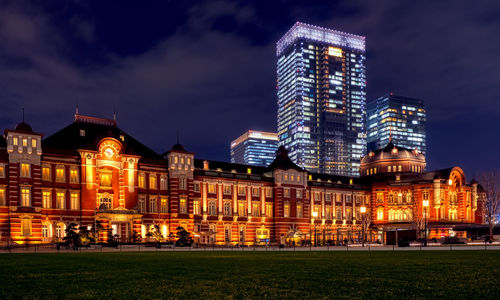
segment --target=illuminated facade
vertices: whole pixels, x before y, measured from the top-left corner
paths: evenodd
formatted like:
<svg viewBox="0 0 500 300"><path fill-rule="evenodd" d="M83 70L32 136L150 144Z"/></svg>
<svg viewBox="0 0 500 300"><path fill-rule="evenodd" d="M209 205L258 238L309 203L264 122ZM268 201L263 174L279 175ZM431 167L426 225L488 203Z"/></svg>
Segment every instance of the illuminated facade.
<svg viewBox="0 0 500 300"><path fill-rule="evenodd" d="M290 150L290 157L298 165L312 172L350 176L359 176L360 159L366 152L366 132L365 128L366 114L365 37L363 37L297 22L277 43L278 125L278 133L280 144Z"/></svg>
<svg viewBox="0 0 500 300"><path fill-rule="evenodd" d="M338 243L344 240L359 241L363 221L367 215L371 215L374 232L384 241L395 227L410 226L403 216L409 205L408 199L430 199L429 220L431 225L449 229L453 224L476 223L481 222L476 196L476 185L467 184L460 168L424 173L420 170L410 173L396 167L388 171L381 170L360 178L312 173L306 171L293 163L284 147L279 148L272 163L265 167L201 160L178 144L162 155L156 153L117 127L116 121L85 116L76 114L74 122L44 140L24 122L0 137L0 243L48 243L62 240L66 226L72 222L95 231L97 224L117 235L121 241L129 241L135 236L147 240L147 233L157 227L165 238L180 225L194 234L196 243L208 245L262 245L268 243L285 243L301 245L308 241L319 244ZM382 169L382 164L396 165L396 161L378 161L379 156L377 152L363 160L362 170L366 173L366 167ZM107 241L107 231L100 231L99 241ZM422 162L418 154L414 163Z"/></svg>
<svg viewBox="0 0 500 300"><path fill-rule="evenodd" d="M426 152L426 134L425 130L426 118L426 111L422 100L400 96L389 93L389 94L369 102L367 106L368 121L367 122L367 139L368 151L379 149L388 143L391 134L397 146L403 147L409 149L416 149L425 154Z"/></svg>
<svg viewBox="0 0 500 300"><path fill-rule="evenodd" d="M276 152L278 148L278 138L276 133L249 130L235 140L231 144L231 162L233 163L257 166L267 166L274 160Z"/></svg>

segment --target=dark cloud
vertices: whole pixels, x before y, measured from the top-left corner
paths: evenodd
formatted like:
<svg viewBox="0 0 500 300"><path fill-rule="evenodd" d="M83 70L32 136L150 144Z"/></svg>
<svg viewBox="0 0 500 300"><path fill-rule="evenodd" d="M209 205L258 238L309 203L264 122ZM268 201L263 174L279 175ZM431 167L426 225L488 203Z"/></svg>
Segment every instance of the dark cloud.
<svg viewBox="0 0 500 300"><path fill-rule="evenodd" d="M500 165L495 159L500 137L496 130L500 112L498 83L500 60L498 56L500 19L496 16L500 3L493 1L471 6L469 1L382 1L196 1L160 1L146 4L124 1L117 2L105 1L54 1L27 3L9 2L0 5L0 96L2 107L0 127L11 128L19 121L20 107L26 107L28 119L35 129L49 135L70 122L77 103L81 112L110 118L115 105L120 126L159 152L167 150L175 141L175 133L180 130L182 142L201 157L224 160L229 158L229 142L247 129L276 130L276 112L275 43L297 20L367 36L368 98L372 99L390 91L424 99L428 109L428 158L431 169L461 164L469 174Z"/></svg>

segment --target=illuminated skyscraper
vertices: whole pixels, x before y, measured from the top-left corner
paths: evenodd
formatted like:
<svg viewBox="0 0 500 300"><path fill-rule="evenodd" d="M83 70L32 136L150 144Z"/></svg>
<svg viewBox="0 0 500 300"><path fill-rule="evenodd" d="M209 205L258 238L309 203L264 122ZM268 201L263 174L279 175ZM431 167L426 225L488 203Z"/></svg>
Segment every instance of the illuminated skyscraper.
<svg viewBox="0 0 500 300"><path fill-rule="evenodd" d="M279 143L288 149L290 158L298 165L313 172L351 176L359 176L360 159L366 151L366 133L365 129L366 113L365 37L297 22L277 43L278 125Z"/></svg>
<svg viewBox="0 0 500 300"><path fill-rule="evenodd" d="M367 106L368 116L367 128L368 132L367 137L369 151L374 151L388 144L390 134L392 133L392 140L395 145L409 149L417 149L425 154L426 152L426 135L425 131L426 115L424 104L422 100L401 96L394 95L392 92L377 99L368 102Z"/></svg>
<svg viewBox="0 0 500 300"><path fill-rule="evenodd" d="M275 159L278 146L278 138L276 133L249 130L235 140L231 144L231 162L234 163L261 166L267 166Z"/></svg>

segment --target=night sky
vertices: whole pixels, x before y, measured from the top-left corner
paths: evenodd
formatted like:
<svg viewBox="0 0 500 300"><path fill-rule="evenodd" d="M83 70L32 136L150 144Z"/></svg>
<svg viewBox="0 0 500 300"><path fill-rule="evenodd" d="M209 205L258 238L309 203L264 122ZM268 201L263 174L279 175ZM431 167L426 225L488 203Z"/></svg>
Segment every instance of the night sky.
<svg viewBox="0 0 500 300"><path fill-rule="evenodd" d="M48 136L72 122L76 103L82 114L111 118L116 107L118 126L161 154L172 147L178 130L182 144L199 158L229 161L229 142L248 129L276 131L276 69L275 42L297 21L304 22L366 36L367 56L368 99L374 99L388 92L424 99L427 107L428 169L444 168L456 165L463 166L468 179L482 171L500 167L499 153L500 79L500 1L329 1L81 1L0 1L0 129L13 128L21 119L21 107L26 108L26 120L35 130Z"/></svg>

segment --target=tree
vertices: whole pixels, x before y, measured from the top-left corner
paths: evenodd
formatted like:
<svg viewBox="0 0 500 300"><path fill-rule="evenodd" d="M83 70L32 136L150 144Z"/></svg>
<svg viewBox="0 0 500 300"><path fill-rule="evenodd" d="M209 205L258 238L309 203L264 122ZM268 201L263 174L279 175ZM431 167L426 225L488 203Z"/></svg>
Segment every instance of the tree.
<svg viewBox="0 0 500 300"><path fill-rule="evenodd" d="M187 246L188 247L192 245L193 241L191 234L182 227L181 228L180 226L176 228L177 232L177 235L176 235L178 239L176 242L176 246L185 247Z"/></svg>
<svg viewBox="0 0 500 300"><path fill-rule="evenodd" d="M95 240L93 236L93 233L85 227L80 227L79 232L79 241L81 246L87 246L93 243L95 243Z"/></svg>
<svg viewBox="0 0 500 300"><path fill-rule="evenodd" d="M145 235L147 236L155 239L156 243L159 245L161 241L162 239L163 241L163 237L160 231L159 225L156 224L152 226L152 229Z"/></svg>
<svg viewBox="0 0 500 300"><path fill-rule="evenodd" d="M422 233L425 229L425 224L428 220L428 218L430 211L429 207L423 207L423 201L417 199L413 193L411 196L409 195L406 197L411 197L411 211L408 216L413 225L416 233L416 237L423 240ZM426 210L427 218L427 221L424 214L424 210ZM430 204L430 200L426 200L429 202L429 206Z"/></svg>
<svg viewBox="0 0 500 300"><path fill-rule="evenodd" d="M477 180L480 186L478 189L478 193L482 194L482 198L484 210L484 215L488 224L490 240L493 240L493 230L495 225L498 220L500 212L500 171L491 171L482 173L478 176Z"/></svg>
<svg viewBox="0 0 500 300"><path fill-rule="evenodd" d="M66 235L63 239L67 245L72 244L73 244L73 249L75 250L77 249L79 245L80 235L79 235L77 227L78 225L74 223L70 223L66 228L65 231Z"/></svg>

